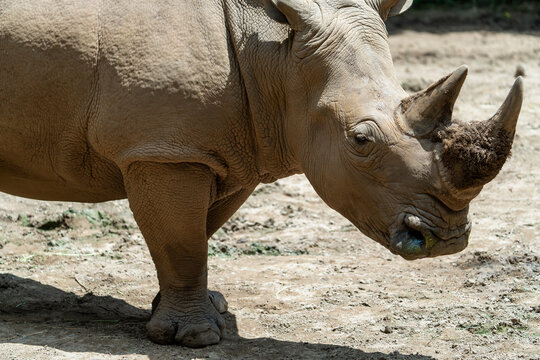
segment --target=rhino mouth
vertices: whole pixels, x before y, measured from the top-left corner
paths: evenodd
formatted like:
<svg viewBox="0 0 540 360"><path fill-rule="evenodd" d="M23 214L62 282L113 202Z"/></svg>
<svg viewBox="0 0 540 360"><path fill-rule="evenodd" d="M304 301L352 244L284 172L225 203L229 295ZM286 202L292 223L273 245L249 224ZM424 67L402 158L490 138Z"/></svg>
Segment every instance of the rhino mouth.
<svg viewBox="0 0 540 360"><path fill-rule="evenodd" d="M446 229L429 225L427 221L416 215L408 214L402 214L400 223L399 230L394 232L390 239L390 250L408 260L413 260L428 257L433 257L452 254L462 251L468 244L468 240L471 228L471 224L468 220L461 225Z"/></svg>

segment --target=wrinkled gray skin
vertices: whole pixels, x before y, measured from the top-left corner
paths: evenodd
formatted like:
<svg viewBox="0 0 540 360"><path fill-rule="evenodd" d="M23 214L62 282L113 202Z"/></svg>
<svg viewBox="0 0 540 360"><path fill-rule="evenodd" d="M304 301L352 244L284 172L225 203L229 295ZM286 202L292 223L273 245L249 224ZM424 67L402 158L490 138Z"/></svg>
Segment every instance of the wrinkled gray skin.
<svg viewBox="0 0 540 360"><path fill-rule="evenodd" d="M475 186L465 189L451 185L451 172L442 164L443 146L429 135L441 127L452 125L451 111L467 70L463 67L425 91L408 98L395 76L383 20L407 9L413 1L393 0L185 0L167 1L129 0L0 0L0 191L41 200L96 202L127 198L156 264L160 288L148 330L152 341L196 347L219 343L224 325L219 312L226 311L226 302L220 294L206 291L207 240L238 208L258 184L303 172L326 203L348 218L363 232L392 251L410 259L454 253L466 247L471 224L467 218L468 204L488 179L475 179ZM521 101L522 85L519 79L507 101L491 122L512 139Z"/></svg>

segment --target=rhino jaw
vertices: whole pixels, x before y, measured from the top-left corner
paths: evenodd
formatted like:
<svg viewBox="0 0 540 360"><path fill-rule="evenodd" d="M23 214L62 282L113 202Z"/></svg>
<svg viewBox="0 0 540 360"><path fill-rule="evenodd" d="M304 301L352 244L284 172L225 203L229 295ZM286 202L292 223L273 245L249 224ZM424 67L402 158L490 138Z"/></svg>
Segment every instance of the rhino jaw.
<svg viewBox="0 0 540 360"><path fill-rule="evenodd" d="M467 247L471 228L470 221L452 231L446 231L428 226L420 217L406 213L402 218L401 223L397 231L394 231L390 238L389 247L392 252L408 260L413 260L428 257L433 257L452 254L459 252Z"/></svg>

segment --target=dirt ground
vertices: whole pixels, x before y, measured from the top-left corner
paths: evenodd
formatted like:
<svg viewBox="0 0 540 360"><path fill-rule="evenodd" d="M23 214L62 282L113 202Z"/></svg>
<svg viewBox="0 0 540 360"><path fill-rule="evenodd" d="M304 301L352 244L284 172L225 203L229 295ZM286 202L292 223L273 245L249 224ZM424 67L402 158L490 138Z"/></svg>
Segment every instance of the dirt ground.
<svg viewBox="0 0 540 360"><path fill-rule="evenodd" d="M464 31L453 29L433 33L400 27L392 30L391 46L398 75L408 90L415 91L465 63L470 66L470 74L456 107L457 118L479 120L492 116L512 85L517 64L526 70L526 95L512 156L501 173L470 206L474 224L469 247L462 253L446 257L408 262L392 254L354 229L349 223L322 202L302 175L259 187L242 208L211 240L209 286L224 293L229 301L225 339L219 345L199 350L157 345L147 339L144 326L150 315L150 303L157 290L155 269L125 200L94 205L88 204L39 202L0 194L0 359L305 359L540 359L540 31L516 32L471 29Z"/></svg>

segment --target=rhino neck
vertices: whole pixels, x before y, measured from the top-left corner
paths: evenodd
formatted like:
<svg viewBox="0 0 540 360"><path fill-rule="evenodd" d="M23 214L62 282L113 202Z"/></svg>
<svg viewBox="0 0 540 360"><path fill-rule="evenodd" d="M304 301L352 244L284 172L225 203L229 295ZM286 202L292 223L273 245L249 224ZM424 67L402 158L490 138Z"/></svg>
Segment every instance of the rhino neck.
<svg viewBox="0 0 540 360"><path fill-rule="evenodd" d="M232 55L239 70L243 91L244 111L250 121L256 152L256 159L260 182L270 182L294 174L301 173L299 164L291 146L288 142L286 108L287 101L285 87L289 32L288 26L275 22L266 14L261 0L224 0L224 7L226 23Z"/></svg>

